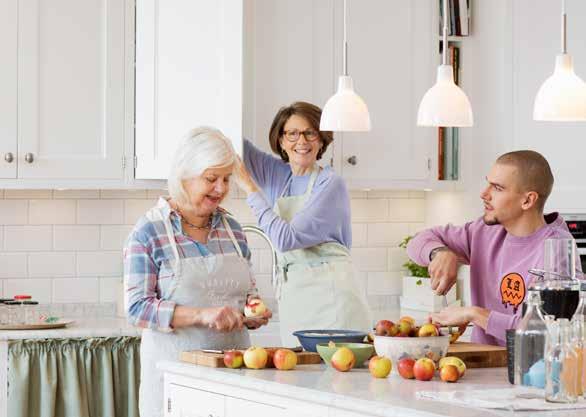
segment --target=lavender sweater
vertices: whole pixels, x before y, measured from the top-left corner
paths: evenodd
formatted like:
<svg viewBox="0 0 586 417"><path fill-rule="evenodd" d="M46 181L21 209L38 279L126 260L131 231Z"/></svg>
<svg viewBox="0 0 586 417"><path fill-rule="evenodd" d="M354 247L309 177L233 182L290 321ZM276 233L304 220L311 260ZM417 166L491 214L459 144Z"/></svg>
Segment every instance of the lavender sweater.
<svg viewBox="0 0 586 417"><path fill-rule="evenodd" d="M349 248L351 247L351 224L349 195L342 178L335 174L328 165L319 173L310 196L303 209L288 222L279 217L273 210L276 201L280 196L288 181L292 176L292 182L285 192L284 196L295 196L305 194L310 176L293 176L289 164L259 150L249 141L244 140L244 162L251 175L262 191L249 195L247 202L254 212L260 227L269 237L279 252L309 247L326 242L337 242Z"/></svg>
<svg viewBox="0 0 586 417"><path fill-rule="evenodd" d="M470 265L471 300L473 305L491 310L486 331L475 325L472 337L473 342L505 346L505 331L510 328L515 328L521 316L521 304L526 293L526 289L533 277L527 271L532 268L543 268L544 240L548 238L572 238L563 219L556 213L545 215L546 225L528 237L518 237L511 235L500 225L486 226L481 218L461 226L450 225L432 228L417 234L407 247L409 257L420 265L428 265L430 253L436 247L447 246L457 254L463 263Z"/></svg>

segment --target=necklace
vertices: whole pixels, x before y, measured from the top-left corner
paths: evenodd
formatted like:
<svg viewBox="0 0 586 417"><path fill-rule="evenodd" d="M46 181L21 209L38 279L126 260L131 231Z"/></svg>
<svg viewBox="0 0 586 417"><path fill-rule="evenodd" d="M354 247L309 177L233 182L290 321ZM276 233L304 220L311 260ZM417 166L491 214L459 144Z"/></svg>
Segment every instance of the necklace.
<svg viewBox="0 0 586 417"><path fill-rule="evenodd" d="M181 216L181 221L183 222L189 227L196 230L206 230L211 229L212 221L212 215L209 216L208 221L205 225L201 226L196 225L188 221L182 214L179 210L177 210Z"/></svg>

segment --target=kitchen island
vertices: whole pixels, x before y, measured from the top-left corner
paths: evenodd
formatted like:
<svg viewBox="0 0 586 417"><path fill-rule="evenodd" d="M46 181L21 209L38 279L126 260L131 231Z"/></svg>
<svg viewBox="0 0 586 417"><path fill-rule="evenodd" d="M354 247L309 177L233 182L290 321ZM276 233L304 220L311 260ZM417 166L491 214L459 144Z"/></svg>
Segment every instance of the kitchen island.
<svg viewBox="0 0 586 417"><path fill-rule="evenodd" d="M138 389L140 370L140 329L130 326L125 319L106 318L89 320L78 320L64 328L41 330L10 330L0 331L0 388L0 417L74 415L81 417L88 415L119 416L137 416Z"/></svg>
<svg viewBox="0 0 586 417"><path fill-rule="evenodd" d="M416 391L444 391L483 390L493 388L510 388L506 374L506 368L469 369L462 380L455 384L442 383L436 376L430 383L404 379L393 373L386 379L374 379L365 368L354 369L344 374L323 365L302 365L291 371L208 368L180 362L167 361L157 364L165 373L165 417L185 416L236 417L294 416L305 417L356 417L360 416L433 417L444 416L467 417L516 416L578 417L584 415L584 409L549 412L517 412L464 407L416 398Z"/></svg>

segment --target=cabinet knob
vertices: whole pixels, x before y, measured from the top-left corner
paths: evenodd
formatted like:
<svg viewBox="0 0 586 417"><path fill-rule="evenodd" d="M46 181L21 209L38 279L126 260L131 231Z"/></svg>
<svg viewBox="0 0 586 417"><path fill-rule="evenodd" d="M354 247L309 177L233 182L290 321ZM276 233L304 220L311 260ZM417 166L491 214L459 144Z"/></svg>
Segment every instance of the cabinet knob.
<svg viewBox="0 0 586 417"><path fill-rule="evenodd" d="M347 161L349 164L354 166L357 165L357 158L354 154L347 159Z"/></svg>
<svg viewBox="0 0 586 417"><path fill-rule="evenodd" d="M10 152L9 152L4 155L5 162L6 161L8 163L12 163L14 159L14 155Z"/></svg>
<svg viewBox="0 0 586 417"><path fill-rule="evenodd" d="M24 158L27 163L32 163L34 160L34 155L31 153L26 153Z"/></svg>

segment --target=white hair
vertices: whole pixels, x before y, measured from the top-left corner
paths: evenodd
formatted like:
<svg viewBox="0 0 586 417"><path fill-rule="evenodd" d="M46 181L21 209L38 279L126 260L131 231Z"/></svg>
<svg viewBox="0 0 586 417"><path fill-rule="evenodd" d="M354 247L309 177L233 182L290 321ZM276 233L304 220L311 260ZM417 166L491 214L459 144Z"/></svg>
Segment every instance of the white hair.
<svg viewBox="0 0 586 417"><path fill-rule="evenodd" d="M236 162L236 154L234 149L230 140L224 136L222 132L217 129L205 126L201 126L193 129L182 139L178 145L171 163L171 168L168 180L168 189L170 197L177 202L184 203L188 202L188 197L182 183L183 180L190 179L202 175L205 170L212 167L226 167Z"/></svg>

